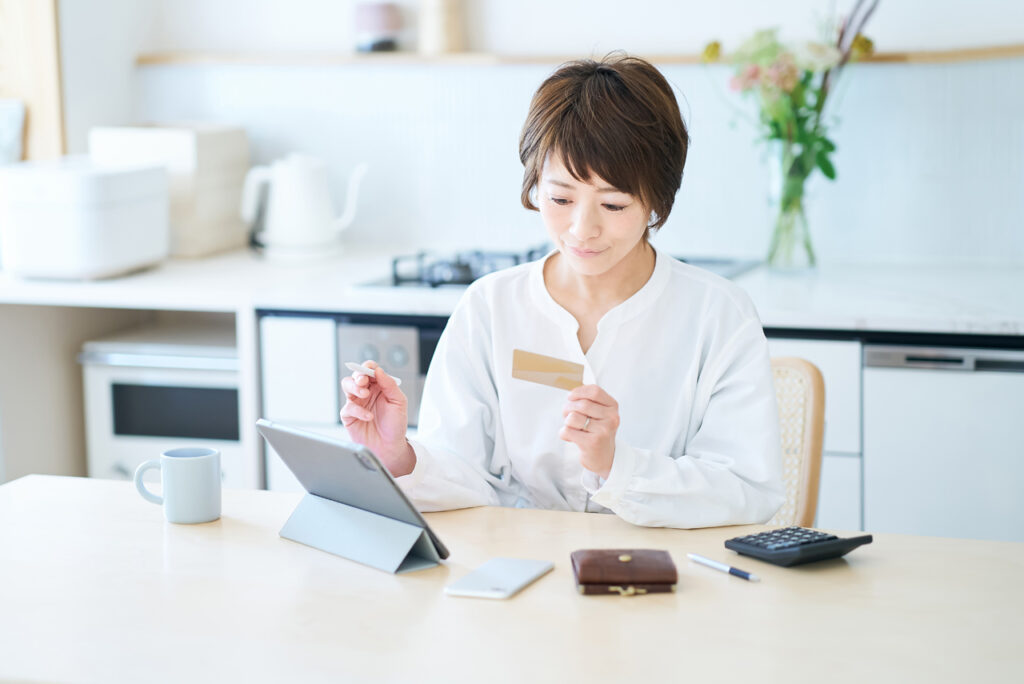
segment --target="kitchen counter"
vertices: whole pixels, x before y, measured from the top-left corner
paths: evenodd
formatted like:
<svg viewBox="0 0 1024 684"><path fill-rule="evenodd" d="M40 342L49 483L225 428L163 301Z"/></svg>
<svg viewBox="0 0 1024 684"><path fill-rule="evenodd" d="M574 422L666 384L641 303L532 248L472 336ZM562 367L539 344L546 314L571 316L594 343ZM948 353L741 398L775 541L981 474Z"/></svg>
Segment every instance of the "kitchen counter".
<svg viewBox="0 0 1024 684"><path fill-rule="evenodd" d="M393 313L448 316L462 294L461 288L408 288L360 287L390 274L390 249L348 250L344 255L300 263L272 262L245 250L199 260L171 260L153 269L117 278L91 282L22 280L0 272L0 303L163 310L235 312L262 309ZM813 272L779 273L760 266L734 280L751 295L767 328L845 331L885 331L1024 336L1024 266L898 266L846 265L824 266Z"/></svg>
<svg viewBox="0 0 1024 684"><path fill-rule="evenodd" d="M965 266L843 265L824 267L815 272L796 274L777 273L763 267L742 276L735 281L753 297L765 327L772 328L812 328L824 330L888 331L953 334L1024 335L1024 266Z"/></svg>

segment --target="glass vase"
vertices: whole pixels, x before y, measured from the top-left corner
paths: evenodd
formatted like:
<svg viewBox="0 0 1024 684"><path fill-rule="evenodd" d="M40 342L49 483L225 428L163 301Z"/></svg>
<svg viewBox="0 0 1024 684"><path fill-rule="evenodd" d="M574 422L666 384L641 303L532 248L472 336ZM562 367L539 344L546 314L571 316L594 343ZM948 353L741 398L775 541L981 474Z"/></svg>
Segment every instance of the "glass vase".
<svg viewBox="0 0 1024 684"><path fill-rule="evenodd" d="M777 210L772 238L766 260L770 267L782 270L796 270L814 267L816 263L816 257L814 252L801 196L794 200L784 204L780 203Z"/></svg>
<svg viewBox="0 0 1024 684"><path fill-rule="evenodd" d="M774 228L766 260L770 267L780 270L799 270L814 267L816 262L804 206L804 188L807 178L794 154L794 146L790 144L780 144L773 149L776 161L772 166L772 187L771 200L774 218Z"/></svg>

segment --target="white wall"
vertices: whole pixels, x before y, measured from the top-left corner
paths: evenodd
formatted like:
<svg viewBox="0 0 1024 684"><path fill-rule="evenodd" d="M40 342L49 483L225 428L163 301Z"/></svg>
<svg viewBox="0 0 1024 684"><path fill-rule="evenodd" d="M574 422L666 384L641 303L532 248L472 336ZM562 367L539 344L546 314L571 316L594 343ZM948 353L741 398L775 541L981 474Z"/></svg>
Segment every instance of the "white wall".
<svg viewBox="0 0 1024 684"><path fill-rule="evenodd" d="M292 150L317 154L331 161L339 200L346 172L364 158L372 165L348 239L413 248L517 248L544 240L538 218L519 206L518 134L533 90L556 65L440 65L236 66L222 65L145 66L132 71L133 114L140 120L198 119L240 123L250 132L256 162L268 162ZM809 216L821 261L1024 262L1024 164L1024 88L1024 58L943 65L854 65L845 74L835 100L838 183L820 180L809 188ZM819 21L835 3L798 0L778 3L738 0L717 3L601 0L522 1L478 0L465 2L471 48L501 53L584 55L620 46L639 54L698 52L707 39L723 39L727 49L756 28L779 24L784 35L815 37ZM678 90L693 144L675 211L657 241L678 253L762 256L770 226L768 168L750 130L733 112L748 105L727 90L727 68L669 65L662 69ZM121 14L123 48L142 35L143 50L274 51L339 51L351 45L351 3L325 0L149 0L149 12L125 9L126 0L101 0ZM867 29L880 50L933 49L1024 41L1024 4L991 0L973 3L883 0Z"/></svg>
<svg viewBox="0 0 1024 684"><path fill-rule="evenodd" d="M715 0L453 0L462 6L469 48L506 54L571 54L616 49L665 54L698 52L713 37L728 45L738 43L754 29L779 25L783 34L794 38L817 37L822 20L850 11L854 0ZM353 0L142 0L158 4L158 21L151 33L149 49L163 51L186 50L246 51L260 50L333 51L348 49L352 44ZM869 34L887 50L937 49L1016 43L1024 39L1024 4L1013 0L882 0L869 25ZM397 0L410 27L415 25L418 0ZM113 0L62 0L92 5Z"/></svg>

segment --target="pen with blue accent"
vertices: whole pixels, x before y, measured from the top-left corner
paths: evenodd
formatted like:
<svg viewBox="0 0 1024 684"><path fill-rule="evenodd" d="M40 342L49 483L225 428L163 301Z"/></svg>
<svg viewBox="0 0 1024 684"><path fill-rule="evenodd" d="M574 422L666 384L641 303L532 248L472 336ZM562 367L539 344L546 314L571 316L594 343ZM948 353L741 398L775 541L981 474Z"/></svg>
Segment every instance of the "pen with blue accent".
<svg viewBox="0 0 1024 684"><path fill-rule="evenodd" d="M733 575L749 581L760 581L759 577L753 574L714 560L692 553L687 553L687 557L693 561L707 566Z"/></svg>

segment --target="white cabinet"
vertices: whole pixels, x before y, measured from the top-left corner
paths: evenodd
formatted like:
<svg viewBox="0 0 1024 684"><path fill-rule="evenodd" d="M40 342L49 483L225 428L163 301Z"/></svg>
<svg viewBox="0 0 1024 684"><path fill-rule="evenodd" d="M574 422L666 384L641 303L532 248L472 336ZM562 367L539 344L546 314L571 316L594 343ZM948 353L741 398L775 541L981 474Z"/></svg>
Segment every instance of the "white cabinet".
<svg viewBox="0 0 1024 684"><path fill-rule="evenodd" d="M295 422L337 423L340 409L336 349L336 323L330 318L279 316L262 316L260 320L261 384L264 417L272 421Z"/></svg>
<svg viewBox="0 0 1024 684"><path fill-rule="evenodd" d="M346 437L338 416L340 411L336 348L336 322L330 318L279 316L263 316L259 320L261 373L262 417L298 428L305 428L323 432L323 425L337 424L338 432L332 436ZM266 487L271 490L303 491L301 486L271 447L265 444Z"/></svg>
<svg viewBox="0 0 1024 684"><path fill-rule="evenodd" d="M815 523L817 527L840 530L862 530L861 435L861 346L860 341L768 338L771 357L789 356L802 358L816 365L823 374L825 389L825 423L824 448L817 515Z"/></svg>
<svg viewBox="0 0 1024 684"><path fill-rule="evenodd" d="M822 467L820 477L819 498L815 526L835 530L862 530L862 460L859 454L832 452L823 454Z"/></svg>
<svg viewBox="0 0 1024 684"><path fill-rule="evenodd" d="M864 371L864 520L870 531L1014 541L1024 541L1024 498L1020 497L1024 476L1024 372L1010 370L1011 360L992 365L1007 371L933 368L866 367ZM1020 353L1017 368L1024 370L1024 354Z"/></svg>

